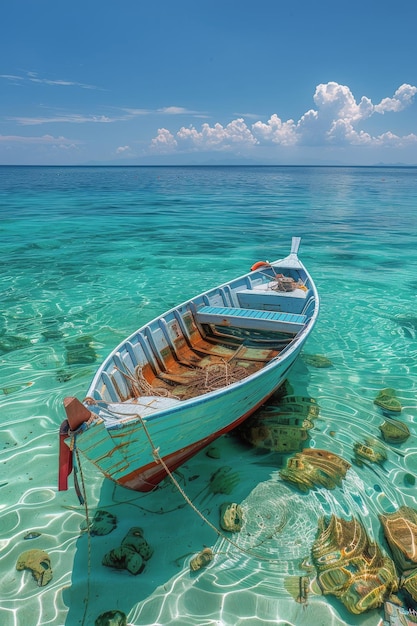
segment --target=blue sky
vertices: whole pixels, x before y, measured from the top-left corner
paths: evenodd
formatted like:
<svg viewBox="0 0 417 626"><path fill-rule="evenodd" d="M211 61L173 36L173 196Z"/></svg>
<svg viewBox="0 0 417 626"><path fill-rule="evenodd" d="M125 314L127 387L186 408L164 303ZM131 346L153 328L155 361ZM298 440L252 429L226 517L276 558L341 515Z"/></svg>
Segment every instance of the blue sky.
<svg viewBox="0 0 417 626"><path fill-rule="evenodd" d="M2 6L0 49L0 164L194 164L217 163L316 164L417 164L417 2L413 0L316 0L99 0L11 0Z"/></svg>

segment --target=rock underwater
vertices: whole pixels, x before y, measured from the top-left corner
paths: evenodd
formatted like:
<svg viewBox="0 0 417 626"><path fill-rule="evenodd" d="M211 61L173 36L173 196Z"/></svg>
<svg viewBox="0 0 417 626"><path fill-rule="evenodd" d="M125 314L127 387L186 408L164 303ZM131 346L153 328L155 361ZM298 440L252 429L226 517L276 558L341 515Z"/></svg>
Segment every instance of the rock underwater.
<svg viewBox="0 0 417 626"><path fill-rule="evenodd" d="M117 527L117 518L111 513L102 509L100 509L95 512L93 519L88 526L87 521L83 521L80 526L82 531L88 531L92 536L99 535L104 535L108 534Z"/></svg>
<svg viewBox="0 0 417 626"><path fill-rule="evenodd" d="M23 552L19 557L16 566L17 571L27 569L31 570L33 576L39 586L45 586L51 581L52 577L51 561L49 555L41 549L34 549Z"/></svg>
<svg viewBox="0 0 417 626"><path fill-rule="evenodd" d="M354 443L354 463L360 467L366 462L369 463L373 463L381 465L387 460L387 454L384 445L376 439L371 437L365 438L364 443L358 442Z"/></svg>
<svg viewBox="0 0 417 626"><path fill-rule="evenodd" d="M235 503L223 503L220 508L220 524L223 529L230 532L238 533L242 529L243 521L243 513L242 509L240 505Z"/></svg>
<svg viewBox="0 0 417 626"><path fill-rule="evenodd" d="M190 560L190 571L197 571L208 565L214 558L214 554L210 548L206 547L197 555Z"/></svg>
<svg viewBox="0 0 417 626"><path fill-rule="evenodd" d="M97 355L92 345L94 338L88 334L68 340L65 344L66 352L66 365L85 364L90 364L95 362L97 358Z"/></svg>
<svg viewBox="0 0 417 626"><path fill-rule="evenodd" d="M379 427L384 440L389 443L397 444L406 441L410 435L410 431L407 425L397 420L391 419L387 419Z"/></svg>
<svg viewBox="0 0 417 626"><path fill-rule="evenodd" d="M379 607L398 590L398 578L393 560L384 554L378 544L370 539L362 523L354 518L349 521L332 515L328 521L324 518L319 520L318 535L312 547L312 556L317 572L318 582L323 594L332 594L339 598L345 606L351 613L358 614Z"/></svg>
<svg viewBox="0 0 417 626"><path fill-rule="evenodd" d="M127 616L122 612L118 610L113 610L111 611L107 611L99 615L94 622L94 626L127 626Z"/></svg>
<svg viewBox="0 0 417 626"><path fill-rule="evenodd" d="M125 569L134 575L141 573L145 566L145 562L151 558L153 551L151 547L144 538L142 529L138 527L132 527L122 541L120 546L110 551L103 557L102 564L116 569Z"/></svg>
<svg viewBox="0 0 417 626"><path fill-rule="evenodd" d="M411 507L405 506L401 506L396 512L378 515L383 528L384 534L393 556L394 560L401 575L408 574L412 571L417 569L417 511ZM414 599L417 600L417 595L412 594Z"/></svg>
<svg viewBox="0 0 417 626"><path fill-rule="evenodd" d="M346 461L337 455L325 450L315 449L306 449L301 452L288 459L286 468L282 469L280 473L281 478L295 486L302 492L306 492L310 489L319 486L331 489L341 485L342 481L351 465Z"/></svg>
<svg viewBox="0 0 417 626"><path fill-rule="evenodd" d="M320 354L316 354L302 353L301 357L304 362L308 365L318 368L328 368L334 366L331 360L325 356Z"/></svg>
<svg viewBox="0 0 417 626"><path fill-rule="evenodd" d="M402 406L399 400L397 399L395 390L392 388L385 388L379 392L374 401L374 405L375 404L383 409L383 410L395 412L401 412Z"/></svg>

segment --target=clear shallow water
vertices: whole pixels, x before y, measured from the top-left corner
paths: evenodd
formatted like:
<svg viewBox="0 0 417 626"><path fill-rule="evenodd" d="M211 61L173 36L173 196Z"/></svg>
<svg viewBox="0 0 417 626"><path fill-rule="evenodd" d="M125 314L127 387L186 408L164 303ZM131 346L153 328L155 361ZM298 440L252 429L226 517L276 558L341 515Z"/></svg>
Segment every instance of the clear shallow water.
<svg viewBox="0 0 417 626"><path fill-rule="evenodd" d="M4 626L93 624L98 614L118 608L128 614L128 624L250 625L255 624L379 625L383 613L377 610L354 617L336 600L311 593L306 606L296 603L283 586L287 576L301 576L300 563L309 553L321 515L359 516L372 536L382 541L378 514L406 504L417 508L416 490L405 481L406 473L417 474L417 275L417 169L395 168L0 168L0 289L0 623ZM321 316L304 352L325 355L334 366L321 370L300 359L290 379L296 394L313 397L320 406L320 416L310 434L309 446L330 450L351 461L354 442L379 436L383 415L373 402L379 390L392 386L404 407L401 416L413 435L402 445L388 446L385 465L352 466L340 488L299 493L279 478L279 459L254 452L235 435L218 441L219 459L208 458L204 451L180 470L179 478L188 495L216 526L220 504L227 500L242 503L247 524L235 539L241 550L227 543L206 526L169 482L152 494L140 495L113 486L85 462L82 467L90 514L102 507L117 516L117 527L111 534L90 538L79 529L86 515L73 490L57 493L58 427L63 418L62 400L67 394L82 397L98 364L113 347L145 321L195 293L247 270L255 260L279 258L288 252L292 234L303 236L300 255L312 274L322 297ZM102 566L103 554L118 546L131 526L141 526L155 553L138 577ZM20 553L37 547L51 556L54 577L46 587L37 587L29 572L14 569ZM233 475L231 494L214 494L207 491L211 475L225 465ZM207 545L217 554L209 567L190 575L189 559ZM69 362L75 342L93 347L82 363ZM27 532L39 532L41 536L25 541Z"/></svg>

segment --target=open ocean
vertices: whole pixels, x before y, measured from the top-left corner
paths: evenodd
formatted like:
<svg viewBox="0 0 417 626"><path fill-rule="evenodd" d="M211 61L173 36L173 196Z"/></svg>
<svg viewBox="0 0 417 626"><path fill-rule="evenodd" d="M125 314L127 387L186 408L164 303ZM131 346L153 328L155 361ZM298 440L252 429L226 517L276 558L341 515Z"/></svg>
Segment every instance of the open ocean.
<svg viewBox="0 0 417 626"><path fill-rule="evenodd" d="M290 583L307 574L300 564L309 562L319 518L333 513L346 519L359 518L371 536L387 551L378 516L404 506L417 507L417 168L279 167L0 167L0 626L93 626L100 615L113 610L125 613L128 625L197 626L328 626L381 625L383 608L354 616L337 597L321 595L313 583L305 602L295 602ZM68 492L57 492L58 432L64 413L61 400L71 394L82 399L95 370L108 352L143 323L192 295L247 271L257 260L273 260L288 255L292 235L303 237L299 254L315 281L321 297L320 318L289 380L295 395L315 399L320 409L306 445L334 452L352 464L343 482L333 490L317 487L303 494L282 479L279 473L288 457L258 452L233 433L215 442L215 459L203 451L176 473L186 494L213 524L219 525L219 505L228 500L241 504L246 516L241 533L232 536L238 547L229 544L202 521L168 480L152 493L140 494L114 486L85 461L80 469L90 518L100 509L116 517L116 526L109 534L89 536L85 529L85 507L80 505L70 476ZM102 565L103 555L119 545L132 526L140 526L154 553L138 576ZM379 429L386 416L373 400L385 388L393 389L403 411L391 416L407 425L411 435L401 444L386 443ZM43 550L51 561L52 580L38 587L29 570L16 570L18 558L28 550ZM354 445L369 442L383 450L381 462L355 463ZM216 555L207 567L192 573L188 563L207 545ZM222 494L215 491L210 479L222 467L229 480ZM320 367L312 355L325 356L328 367Z"/></svg>

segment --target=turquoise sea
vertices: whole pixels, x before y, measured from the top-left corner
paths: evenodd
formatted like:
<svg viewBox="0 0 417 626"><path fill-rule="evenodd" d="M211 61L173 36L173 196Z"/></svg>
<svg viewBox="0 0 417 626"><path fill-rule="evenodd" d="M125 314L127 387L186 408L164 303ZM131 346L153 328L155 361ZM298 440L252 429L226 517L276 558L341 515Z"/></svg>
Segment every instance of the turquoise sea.
<svg viewBox="0 0 417 626"><path fill-rule="evenodd" d="M0 626L93 626L100 615L112 610L126 614L128 625L281 626L377 626L383 623L383 608L354 616L337 597L321 595L313 584L305 602L295 602L290 585L304 575L320 517L335 514L346 519L359 518L372 538L387 550L378 516L406 505L417 509L417 290L417 168L247 167L0 167ZM300 256L315 280L321 297L321 316L289 380L296 396L315 399L320 409L306 445L333 452L352 464L343 482L333 490L318 486L301 494L278 474L288 458L254 449L234 433L219 440L211 457L204 450L175 473L189 499L218 528L220 505L227 501L241 504L245 524L231 544L202 521L168 479L154 493L140 494L114 486L85 461L77 472L86 494L86 506L80 504L70 477L68 492L57 492L58 432L64 413L61 400L71 394L83 399L93 373L107 353L145 321L204 289L246 272L255 261L286 256L293 235L302 236ZM102 565L103 555L120 545L130 527L140 526L154 553L138 576ZM407 425L411 435L401 444L386 443L379 428L387 416L373 401L386 388L393 389L403 411L389 416ZM16 570L17 560L28 550L42 551L40 563L49 557L53 574L48 584L39 587L28 569ZM115 516L115 528L105 536L85 532L86 510L90 521L99 509ZM370 441L384 451L385 461L354 463L354 444ZM215 557L206 567L191 573L189 560L206 547L211 547ZM220 469L228 479L222 493L213 488L212 476ZM325 355L330 367L319 367L311 355ZM123 623L115 619L99 623L114 626Z"/></svg>

